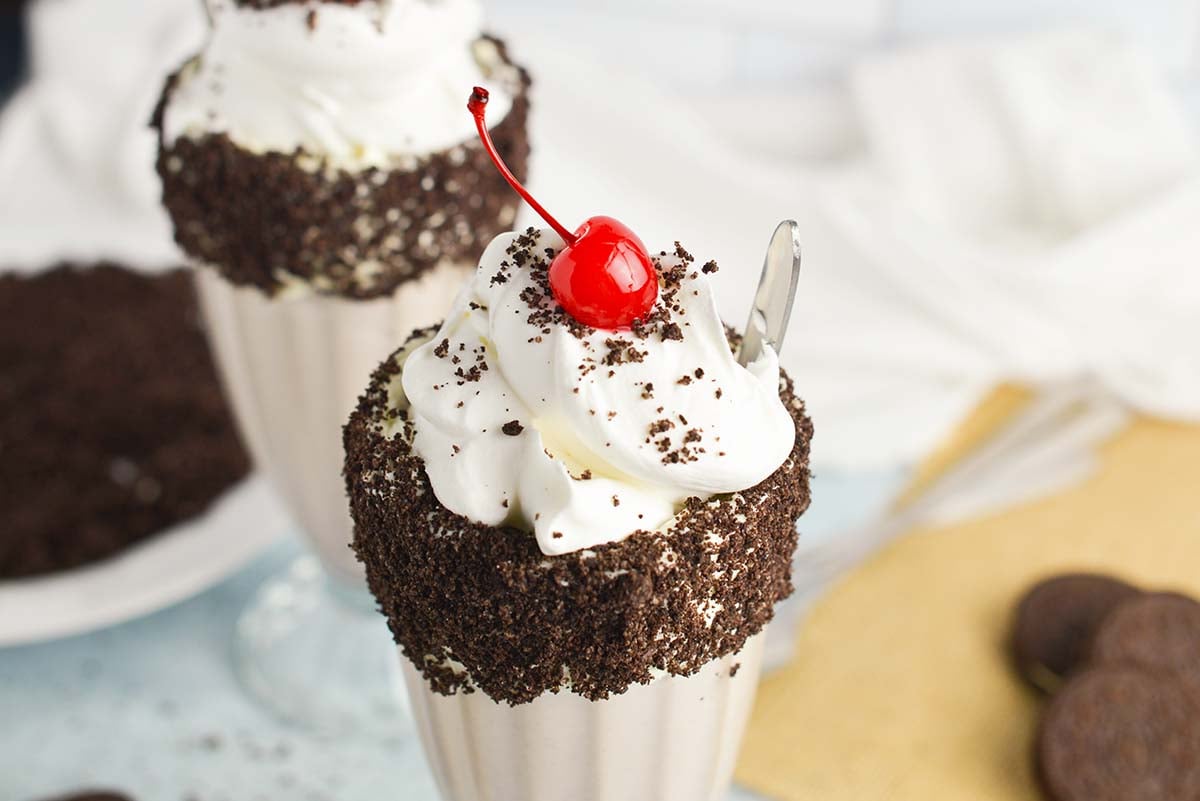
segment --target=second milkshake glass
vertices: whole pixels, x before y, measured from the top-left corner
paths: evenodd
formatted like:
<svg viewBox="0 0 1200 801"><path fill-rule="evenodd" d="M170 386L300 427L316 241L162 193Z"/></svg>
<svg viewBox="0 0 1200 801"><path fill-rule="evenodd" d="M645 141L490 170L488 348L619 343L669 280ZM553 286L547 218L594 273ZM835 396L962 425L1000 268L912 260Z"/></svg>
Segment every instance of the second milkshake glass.
<svg viewBox="0 0 1200 801"><path fill-rule="evenodd" d="M339 425L354 406L362 376L371 373L373 356L387 337L399 335L411 324L428 325L449 305L463 276L463 266L449 261L419 279L404 284L388 298L360 301L317 295L278 300L265 297L256 289L233 286L209 268L196 270L198 291L213 350L248 448L290 508L315 555L302 557L263 585L238 621L234 652L237 669L249 688L281 716L315 730L396 732L398 688L389 638L371 598L363 590L363 573L348 545L351 533L342 478L335 465L342 448Z"/></svg>
<svg viewBox="0 0 1200 801"><path fill-rule="evenodd" d="M210 339L244 438L257 463L286 501L314 555L303 557L264 584L239 619L235 642L236 667L252 693L283 718L321 732L395 733L402 691L386 627L365 589L363 574L350 549L351 524L340 470L343 425L375 364L409 331L440 320L485 242L512 223L516 206L502 180L487 177L488 160L462 119L460 86L483 78L502 88L509 105L495 129L523 173L529 152L526 134L528 76L508 59L503 44L480 33L481 13L477 0L346 4L339 2L265 4L248 0L206 0L212 28L206 48L170 79L154 121L160 132L159 172L178 241L192 261Z"/></svg>

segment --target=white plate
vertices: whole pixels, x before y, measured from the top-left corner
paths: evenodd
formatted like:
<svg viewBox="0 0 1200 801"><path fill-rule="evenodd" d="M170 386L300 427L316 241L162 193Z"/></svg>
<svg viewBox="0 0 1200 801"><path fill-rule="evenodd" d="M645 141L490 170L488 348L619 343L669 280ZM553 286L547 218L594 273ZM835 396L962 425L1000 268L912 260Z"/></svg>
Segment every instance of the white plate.
<svg viewBox="0 0 1200 801"><path fill-rule="evenodd" d="M277 539L290 523L282 506L260 476L253 475L225 493L204 515L169 529L111 559L82 568L41 577L0 582L0 647L32 643L91 631L149 614L199 593L241 567Z"/></svg>

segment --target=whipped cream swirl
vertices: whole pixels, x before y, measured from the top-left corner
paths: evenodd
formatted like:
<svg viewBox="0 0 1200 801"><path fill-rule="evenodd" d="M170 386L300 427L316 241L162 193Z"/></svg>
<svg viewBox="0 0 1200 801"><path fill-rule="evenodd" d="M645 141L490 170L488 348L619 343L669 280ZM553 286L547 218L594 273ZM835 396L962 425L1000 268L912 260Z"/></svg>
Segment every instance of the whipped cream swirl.
<svg viewBox="0 0 1200 801"><path fill-rule="evenodd" d="M222 132L247 151L292 153L299 148L342 169L392 166L411 158L443 150L475 137L473 121L463 108L463 89L491 79L491 124L499 123L511 108L512 98L495 79L495 70L505 69L495 44L481 37L482 9L477 0L366 0L360 3L288 3L263 9L239 6L231 0L205 0L212 26L204 51L183 68L164 115L164 135L168 146L178 138Z"/></svg>
<svg viewBox="0 0 1200 801"><path fill-rule="evenodd" d="M552 231L501 235L486 249L475 277L464 287L438 334L409 352L392 392L395 404L409 406L416 451L422 458L437 498L449 509L484 525L508 524L533 531L545 555L563 554L623 539L636 531L666 528L687 499L751 488L774 472L787 458L796 438L793 420L779 398L779 363L769 347L758 361L742 368L732 356L707 275L682 250L655 258L663 286L648 330L618 332L590 329L564 317L546 289L547 249L560 250L565 243Z"/></svg>

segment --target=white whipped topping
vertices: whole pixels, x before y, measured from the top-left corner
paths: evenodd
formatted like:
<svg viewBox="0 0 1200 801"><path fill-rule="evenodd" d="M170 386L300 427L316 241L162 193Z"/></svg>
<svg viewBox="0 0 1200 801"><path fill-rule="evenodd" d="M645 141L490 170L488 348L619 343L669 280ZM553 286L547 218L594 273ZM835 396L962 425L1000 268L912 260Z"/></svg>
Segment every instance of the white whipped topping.
<svg viewBox="0 0 1200 801"><path fill-rule="evenodd" d="M501 66L497 48L481 36L482 10L477 0L367 0L355 5L332 3L290 3L265 9L239 7L230 0L206 0L212 27L203 52L185 66L164 115L164 135L168 145L178 138L223 132L247 151L292 153L299 147L345 169L395 165L399 159L445 150L475 136L474 121L464 106L472 86L483 83L492 89L488 115L492 126L501 121L511 108L512 97L488 77Z"/></svg>
<svg viewBox="0 0 1200 801"><path fill-rule="evenodd" d="M437 335L409 353L392 396L398 404L407 401L415 430L414 447L423 460L437 498L449 509L484 525L508 524L534 531L543 554L563 554L622 539L637 531L667 527L686 499L740 491L763 481L785 461L794 445L794 423L779 397L779 364L773 349L745 368L731 354L707 275L692 269L674 299L682 340L663 340L657 333L641 339L630 333L590 330L578 337L562 324L530 324L531 309L521 293L537 287L531 269L513 265L507 251L517 234L500 235L486 249L475 277L464 287ZM601 362L619 337L645 357L609 366ZM533 252L564 247L553 231L545 230ZM660 258L667 269L680 263L678 256ZM662 432L650 433L657 422L667 421ZM498 272L508 280L493 281Z"/></svg>

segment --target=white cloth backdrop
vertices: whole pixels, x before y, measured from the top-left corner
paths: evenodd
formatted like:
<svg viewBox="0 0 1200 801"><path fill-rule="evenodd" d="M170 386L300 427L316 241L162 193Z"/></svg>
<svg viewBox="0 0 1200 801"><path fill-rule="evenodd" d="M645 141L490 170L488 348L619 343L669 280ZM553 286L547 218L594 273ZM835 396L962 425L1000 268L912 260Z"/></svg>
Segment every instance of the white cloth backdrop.
<svg viewBox="0 0 1200 801"><path fill-rule="evenodd" d="M631 224L654 249L679 239L700 258L718 258L723 314L738 325L746 313L768 236L780 218L798 219L806 246L804 283L783 355L818 423L817 462L853 468L917 459L993 384L1004 379L1051 381L1088 373L1113 393L1148 412L1200 418L1200 305L1200 205L1195 138L1154 71L1124 42L1089 32L1061 32L1023 39L959 42L871 56L854 64L842 102L854 110L851 158L802 166L729 146L685 101L620 65L579 59L556 38L526 27L509 35L514 50L536 73L534 188L561 219L607 212ZM152 170L153 140L145 125L161 80L203 37L203 19L194 0L116 3L112 0L44 0L33 11L34 80L0 117L0 265L109 257L147 265L175 259ZM784 125L799 140L827 122L803 117L804 96L784 95L780 112L766 104L748 109L747 125Z"/></svg>
<svg viewBox="0 0 1200 801"><path fill-rule="evenodd" d="M770 229L780 217L798 218L806 244L804 280L784 355L818 421L818 462L855 467L919 458L990 388L1003 380L1046 382L1092 376L1121 398L1147 412L1200 419L1200 273L1200 205L1195 135L1138 54L1121 41L1088 32L1063 32L1010 41L939 45L867 59L854 69L850 92L862 123L863 152L840 164L806 170L728 150L687 109L649 87L615 79L611 71L567 61L552 47L532 51L543 68L538 134L538 183L545 197L573 218L600 211L622 215L655 247L679 237L700 256L720 259L723 312L736 323L744 316Z"/></svg>
<svg viewBox="0 0 1200 801"><path fill-rule="evenodd" d="M147 125L164 78L203 40L205 21L198 0L156 0L149 2L106 0L40 0L27 15L34 82L17 92L0 117L0 265L25 264L61 259L91 261L100 256L147 267L180 260L171 241L169 223L158 204L158 182L152 167L156 143Z"/></svg>

